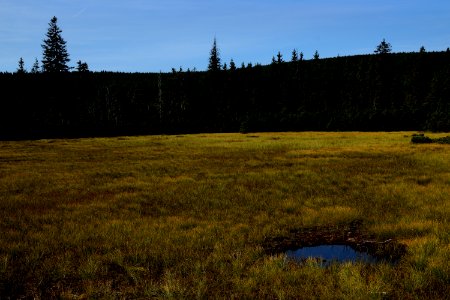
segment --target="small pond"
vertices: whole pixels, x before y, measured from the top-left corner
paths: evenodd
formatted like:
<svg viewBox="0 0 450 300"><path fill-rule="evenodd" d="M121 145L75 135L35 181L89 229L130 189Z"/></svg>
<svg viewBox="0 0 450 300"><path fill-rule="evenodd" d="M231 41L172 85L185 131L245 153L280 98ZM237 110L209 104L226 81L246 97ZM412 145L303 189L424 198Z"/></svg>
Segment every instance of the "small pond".
<svg viewBox="0 0 450 300"><path fill-rule="evenodd" d="M349 223L345 223L329 225L291 229L287 234L273 237L267 237L264 241L262 245L265 251L269 255L274 255L283 253L287 255L288 259L300 262L303 262L309 258L317 260L322 266L327 267L333 263L358 262L370 264L373 263L387 263L392 265L396 265L407 251L406 245L399 243L395 239L380 240L364 231L363 222L360 220L355 220Z"/></svg>
<svg viewBox="0 0 450 300"><path fill-rule="evenodd" d="M302 262L309 258L317 259L322 265L327 266L333 263L355 262L372 263L376 263L380 261L380 260L373 256L365 252L360 252L355 250L351 247L346 245L321 245L317 246L309 247L304 247L294 250L290 250L286 251L287 258Z"/></svg>

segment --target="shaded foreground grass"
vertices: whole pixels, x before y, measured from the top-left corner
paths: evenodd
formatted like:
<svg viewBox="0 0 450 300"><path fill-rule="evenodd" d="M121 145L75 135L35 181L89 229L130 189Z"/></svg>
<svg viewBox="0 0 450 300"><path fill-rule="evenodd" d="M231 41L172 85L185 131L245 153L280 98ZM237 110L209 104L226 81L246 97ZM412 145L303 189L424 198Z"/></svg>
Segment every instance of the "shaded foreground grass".
<svg viewBox="0 0 450 300"><path fill-rule="evenodd" d="M0 299L21 297L78 299L83 298L298 298L446 298L450 292L450 147L437 144L415 145L410 143L411 133L265 133L250 135L230 134L105 138L70 140L47 140L0 143ZM322 268L312 260L301 265L287 260L284 255L266 255L261 245L269 237L283 236L294 230L310 227L349 223L361 219L368 233L383 239L393 238L408 246L407 253L396 266L387 264L367 265L349 263Z"/></svg>

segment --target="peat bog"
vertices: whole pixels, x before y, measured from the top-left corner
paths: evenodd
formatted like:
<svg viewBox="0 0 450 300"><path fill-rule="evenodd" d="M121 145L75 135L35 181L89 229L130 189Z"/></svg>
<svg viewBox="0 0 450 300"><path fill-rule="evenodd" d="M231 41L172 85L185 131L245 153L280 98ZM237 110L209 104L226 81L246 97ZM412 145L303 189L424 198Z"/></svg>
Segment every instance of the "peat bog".
<svg viewBox="0 0 450 300"><path fill-rule="evenodd" d="M224 299L446 299L450 293L450 155L448 145L436 143L420 144L411 143L412 132L293 132L257 133L249 135L233 133L172 136L166 135L62 140L0 141L0 299L147 299L151 298ZM288 259L287 251L320 245L346 246L379 259L378 263L334 263L327 266L310 259L298 262ZM439 139L449 134L426 133L431 139Z"/></svg>

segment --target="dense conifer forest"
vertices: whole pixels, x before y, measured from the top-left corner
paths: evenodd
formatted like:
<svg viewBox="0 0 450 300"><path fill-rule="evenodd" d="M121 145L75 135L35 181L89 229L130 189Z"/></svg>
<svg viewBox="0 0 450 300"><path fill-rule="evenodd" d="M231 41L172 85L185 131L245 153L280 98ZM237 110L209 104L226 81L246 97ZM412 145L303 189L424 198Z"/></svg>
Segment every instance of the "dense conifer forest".
<svg viewBox="0 0 450 300"><path fill-rule="evenodd" d="M417 130L450 131L450 52L422 52L367 55L283 62L275 62L267 66L260 65L202 72L139 73L85 72L44 73L0 73L1 98L0 123L0 135L3 139L88 136L210 132L287 131L322 130L330 131L347 130L376 131Z"/></svg>
<svg viewBox="0 0 450 300"><path fill-rule="evenodd" d="M70 68L67 63L71 60L55 16L53 17L42 45L43 52L42 67L36 58L31 71L27 72L23 58L19 59L17 72L13 73L0 73L0 139L13 139L59 137L217 132L282 131L300 131L311 130L344 131L353 130L368 131L418 130L450 131L450 48L445 52L427 52L422 45L418 53L392 53L392 46L384 39L376 48L373 55L362 55L321 59L317 49L312 60L304 60L303 53L293 49L291 62L285 62L280 52L272 60L272 64L267 66L247 64L237 68L233 60L222 65L215 37L209 58L208 71L204 72L174 70L170 73L136 73L90 72L87 62L78 61L74 72L69 72Z"/></svg>

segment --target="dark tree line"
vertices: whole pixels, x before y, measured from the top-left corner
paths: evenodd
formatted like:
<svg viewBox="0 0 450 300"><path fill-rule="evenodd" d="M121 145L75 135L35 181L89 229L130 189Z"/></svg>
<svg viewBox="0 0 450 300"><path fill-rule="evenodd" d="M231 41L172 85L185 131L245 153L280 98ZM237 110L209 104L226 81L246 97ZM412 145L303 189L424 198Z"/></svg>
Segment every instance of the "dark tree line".
<svg viewBox="0 0 450 300"><path fill-rule="evenodd" d="M427 53L423 47L418 53L402 53L392 54L392 46L384 40L375 48L376 55L365 55L321 59L317 50L311 60L304 60L302 52L292 51L291 62L286 62L280 52L272 60L272 64L265 66L242 63L239 69L231 59L229 66L221 63L219 49L215 38L210 54L207 72L177 71L173 69L171 73L131 73L89 72L87 63L78 60L75 72L70 72L67 64L70 59L55 16L51 21L43 45L42 73L37 58L29 74L24 67L24 60L20 58L17 72L13 74L0 74L0 138L11 139L50 137L65 137L134 134L220 132L330 130L425 130L450 131L450 51Z"/></svg>
<svg viewBox="0 0 450 300"><path fill-rule="evenodd" d="M232 67L222 70L202 72L177 72L157 74L147 73L118 73L100 72L30 73L0 74L0 136L5 139L21 138L87 136L133 134L258 131L347 130L422 130L450 131L450 52L421 52L378 55L367 55L286 62L281 61L267 66L259 65L241 68Z"/></svg>

